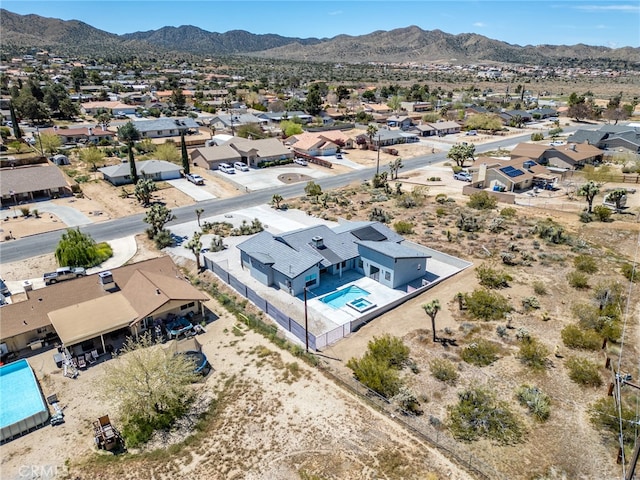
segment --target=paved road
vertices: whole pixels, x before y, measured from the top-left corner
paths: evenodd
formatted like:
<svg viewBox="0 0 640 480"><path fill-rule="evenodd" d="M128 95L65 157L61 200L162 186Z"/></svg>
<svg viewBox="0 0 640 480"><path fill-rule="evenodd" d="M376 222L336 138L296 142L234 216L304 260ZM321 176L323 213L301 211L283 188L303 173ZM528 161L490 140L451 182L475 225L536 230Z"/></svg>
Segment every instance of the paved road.
<svg viewBox="0 0 640 480"><path fill-rule="evenodd" d="M304 193L305 183L300 183L269 188L231 198L208 200L198 203L196 207L204 209L203 218L269 202L274 194L280 194L284 199L298 197ZM53 231L2 243L0 247L0 262L5 263L17 261L54 251L61 235L61 231ZM87 225L80 228L84 232L90 234L96 241L100 242L142 233L149 226L143 222L144 213L104 222ZM371 179L376 168L368 168L315 180L325 191L344 186L353 182L358 182ZM404 171L415 169L444 161L446 157L446 151L436 154L417 157L409 159L403 159ZM530 134L499 140L476 147L476 154L510 146L530 139ZM197 219L195 213L196 205L171 209L177 218L173 222L169 223L168 227ZM589 128L589 126L583 127L563 127L564 133L570 133L580 128ZM384 171L382 164L379 170ZM593 128L600 127L596 124Z"/></svg>

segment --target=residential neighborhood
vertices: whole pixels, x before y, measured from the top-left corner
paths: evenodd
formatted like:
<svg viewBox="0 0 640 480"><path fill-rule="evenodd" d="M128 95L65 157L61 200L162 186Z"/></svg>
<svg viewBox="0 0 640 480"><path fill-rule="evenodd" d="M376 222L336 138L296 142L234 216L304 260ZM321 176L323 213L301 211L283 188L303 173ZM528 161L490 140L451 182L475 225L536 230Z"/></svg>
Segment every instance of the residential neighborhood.
<svg viewBox="0 0 640 480"><path fill-rule="evenodd" d="M527 59L548 58L548 64L462 58L461 52L498 48L479 34L462 38L412 27L369 37L311 38L284 43L286 32L258 35L239 30L216 35L194 26L112 35L83 22L1 12L12 41L0 45L0 478L280 478L497 479L616 478L637 462L637 311L638 217L640 209L640 115L637 66L622 55L579 61L546 47L500 45L508 57L516 46ZM414 36L440 52L436 61L368 60L412 42ZM335 40L335 62L269 57L314 50L321 58ZM48 41L37 42L29 32L35 21ZM80 38L96 48L101 53L86 54ZM223 42L229 54L215 53L216 42ZM190 38L192 50L179 50L184 38ZM49 35L58 29L67 33L54 42Z"/></svg>

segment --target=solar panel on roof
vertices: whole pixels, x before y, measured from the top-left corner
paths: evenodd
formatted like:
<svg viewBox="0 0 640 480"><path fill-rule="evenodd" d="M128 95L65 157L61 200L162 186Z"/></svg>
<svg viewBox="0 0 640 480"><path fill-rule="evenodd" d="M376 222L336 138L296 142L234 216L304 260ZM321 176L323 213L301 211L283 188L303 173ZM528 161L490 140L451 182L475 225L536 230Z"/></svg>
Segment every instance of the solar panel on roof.
<svg viewBox="0 0 640 480"><path fill-rule="evenodd" d="M524 174L524 172L511 166L507 166L500 169L500 171L501 171L511 178L513 178Z"/></svg>
<svg viewBox="0 0 640 480"><path fill-rule="evenodd" d="M351 232L354 236L360 240L381 241L387 240L387 237L380 232L371 226L367 226L362 228L355 230Z"/></svg>

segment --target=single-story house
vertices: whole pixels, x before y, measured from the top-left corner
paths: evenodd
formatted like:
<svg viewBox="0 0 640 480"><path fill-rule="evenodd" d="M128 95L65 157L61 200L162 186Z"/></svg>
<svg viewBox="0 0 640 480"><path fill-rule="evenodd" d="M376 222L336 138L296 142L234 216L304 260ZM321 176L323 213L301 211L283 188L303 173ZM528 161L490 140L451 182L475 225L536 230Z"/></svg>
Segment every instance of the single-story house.
<svg viewBox="0 0 640 480"><path fill-rule="evenodd" d="M70 184L67 178L58 167L50 164L39 164L35 165L20 166L13 168L4 168L0 170L0 174L2 181L0 183L0 192L2 205L13 205L20 202L31 202L39 198L62 196L71 194Z"/></svg>
<svg viewBox="0 0 640 480"><path fill-rule="evenodd" d="M62 144L81 143L89 143L98 144L101 140L114 141L115 134L103 127L96 128L90 127L66 128L55 127L40 130L40 133L54 134L61 138Z"/></svg>
<svg viewBox="0 0 640 480"><path fill-rule="evenodd" d="M217 131L224 130L230 130L245 125L257 125L261 126L267 123L268 120L258 117L250 113L234 113L232 114L217 114L210 120L209 125L210 126Z"/></svg>
<svg viewBox="0 0 640 480"><path fill-rule="evenodd" d="M389 127L397 127L403 130L407 130L413 125L413 121L411 117L407 116L391 115L393 116L388 117L386 122Z"/></svg>
<svg viewBox="0 0 640 480"><path fill-rule="evenodd" d="M430 125L436 129L436 135L440 136L444 136L448 134L455 134L460 133L461 129L461 125L454 121L438 121L440 122L430 123Z"/></svg>
<svg viewBox="0 0 640 480"><path fill-rule="evenodd" d="M323 224L277 235L263 231L236 246L241 252L241 261L243 268L248 268L252 276L263 284L288 291L293 296L301 294L305 288L312 289L320 285L324 276L338 277L348 270L354 270L390 288L398 288L425 275L428 255L403 244L404 238L379 222L347 222L331 229Z"/></svg>
<svg viewBox="0 0 640 480"><path fill-rule="evenodd" d="M112 333L124 333L137 335L157 326L159 321L171 315L183 315L202 312L202 303L209 298L191 285L167 255L92 275L25 292L27 299L3 306L0 322L0 343L5 344L8 352L16 352L29 347L36 348L48 343L61 342L75 355L96 350L101 353L109 350L109 343Z"/></svg>
<svg viewBox="0 0 640 480"><path fill-rule="evenodd" d="M180 136L181 132L188 133L188 132L199 133L200 126L194 119L186 117L187 118L161 118L150 120L137 120L132 122L140 134L142 138L160 138Z"/></svg>
<svg viewBox="0 0 640 480"><path fill-rule="evenodd" d="M321 132L307 132L289 137L285 142L285 144L293 147L298 152L313 156L319 156L334 155L340 149L349 148L353 148L353 139L345 135L340 130L333 130Z"/></svg>
<svg viewBox="0 0 640 480"><path fill-rule="evenodd" d="M598 148L588 143L581 144L569 143L559 146L553 146L523 143L519 143L511 152L511 159L522 158L533 160L543 165L547 165L555 167L573 169L580 168L587 164L601 163L604 152Z"/></svg>
<svg viewBox="0 0 640 480"><path fill-rule="evenodd" d="M556 110L552 108L544 107L540 107L535 109L530 110L529 113L533 119L544 119L552 117L556 117L558 114Z"/></svg>
<svg viewBox="0 0 640 480"><path fill-rule="evenodd" d="M214 145L212 146L200 147L193 150L190 155L193 165L215 170L222 163L228 163L232 164L239 161L242 161L242 157L239 152L229 145Z"/></svg>
<svg viewBox="0 0 640 480"><path fill-rule="evenodd" d="M640 153L640 128L624 125L604 125L599 129L594 131L588 130L578 130L572 135L568 137L567 142L574 143L580 144L587 143L604 150L611 149L622 149L627 150L633 153Z"/></svg>
<svg viewBox="0 0 640 480"><path fill-rule="evenodd" d="M507 160L488 157L479 157L468 170L473 174L473 183L484 188L494 189L500 191L506 191L510 192L527 190L535 186L555 185L560 176L551 172L545 167L530 159L522 158L523 157Z"/></svg>
<svg viewBox="0 0 640 480"><path fill-rule="evenodd" d="M404 101L406 102L401 102L401 108L406 111L410 113L417 113L424 112L432 110L432 106L431 102L424 102L418 101L412 102L408 102Z"/></svg>
<svg viewBox="0 0 640 480"><path fill-rule="evenodd" d="M136 112L136 105L130 105L117 101L95 101L93 102L86 102L81 104L81 112L90 115L96 115L98 112L103 111L113 114L121 112L126 115L133 114Z"/></svg>
<svg viewBox="0 0 640 480"><path fill-rule="evenodd" d="M173 163L161 160L148 160L144 161L136 161L136 170L139 178L149 179L154 181L169 180L181 178L181 173L182 167ZM120 164L97 169L103 174L103 178L116 186L133 183L130 174L130 166L128 162L124 162Z"/></svg>
<svg viewBox="0 0 640 480"><path fill-rule="evenodd" d="M498 115L502 120L504 125L508 125L517 120L518 116L520 118L521 122L526 123L530 122L533 118L531 114L524 110L509 110L502 112L498 113Z"/></svg>
<svg viewBox="0 0 640 480"><path fill-rule="evenodd" d="M262 112L255 114L260 118L267 121L270 124L278 124L284 120L291 120L296 117L301 120L305 124L313 121L313 116L306 113L302 111L285 111L281 112Z"/></svg>

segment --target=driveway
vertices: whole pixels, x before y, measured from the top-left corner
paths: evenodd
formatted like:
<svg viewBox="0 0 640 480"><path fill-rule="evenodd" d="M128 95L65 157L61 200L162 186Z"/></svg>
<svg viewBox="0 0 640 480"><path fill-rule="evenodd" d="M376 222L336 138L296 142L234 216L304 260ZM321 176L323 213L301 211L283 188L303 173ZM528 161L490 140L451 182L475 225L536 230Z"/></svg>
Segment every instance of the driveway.
<svg viewBox="0 0 640 480"><path fill-rule="evenodd" d="M338 159L333 156L326 159L335 164L345 166L354 170L360 170L364 169L368 167L349 160L345 157L346 153L343 153L343 159Z"/></svg>
<svg viewBox="0 0 640 480"><path fill-rule="evenodd" d="M169 180L166 182L192 198L196 201L202 201L209 200L217 198L216 197L201 187L194 184L183 178L179 179Z"/></svg>
<svg viewBox="0 0 640 480"><path fill-rule="evenodd" d="M81 212L71 207L57 204L50 201L45 201L43 202L39 202L35 205L39 213L47 212L53 214L62 222L69 227L72 227L91 224L92 220Z"/></svg>
<svg viewBox="0 0 640 480"><path fill-rule="evenodd" d="M236 173L231 175L214 170L212 173L244 190L250 192L275 187L284 186L287 184L278 179L279 175L290 174L301 174L306 175L314 179L318 179L332 175L331 171L322 167L300 166L287 165L283 166L260 169L252 169L248 172L236 171Z"/></svg>

